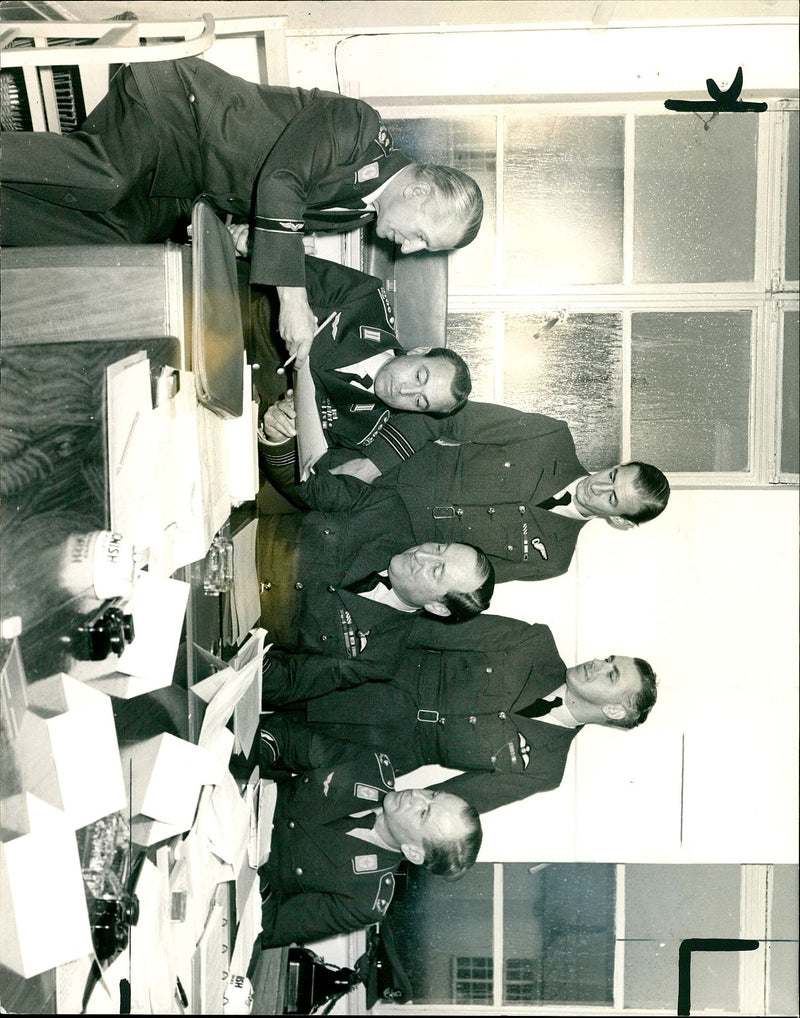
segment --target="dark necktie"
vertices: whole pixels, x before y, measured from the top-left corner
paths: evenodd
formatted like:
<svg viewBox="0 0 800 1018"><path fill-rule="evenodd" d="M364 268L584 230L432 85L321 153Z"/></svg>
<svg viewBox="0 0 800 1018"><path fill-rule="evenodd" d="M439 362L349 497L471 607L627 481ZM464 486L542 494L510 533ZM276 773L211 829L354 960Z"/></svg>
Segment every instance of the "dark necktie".
<svg viewBox="0 0 800 1018"><path fill-rule="evenodd" d="M553 709L562 705L563 701L561 697L555 696L551 700L544 698L539 698L525 708L515 711L516 713L529 718L537 718L545 716Z"/></svg>
<svg viewBox="0 0 800 1018"><path fill-rule="evenodd" d="M565 492L563 495L557 498L554 496L546 499L538 504L538 507L549 510L555 507L568 505L571 504L572 498L570 492Z"/></svg>
<svg viewBox="0 0 800 1018"><path fill-rule="evenodd" d="M369 830L373 829L377 820L378 816L377 812L371 811L363 816L355 817L348 815L331 821L326 825L337 830L348 831L358 829Z"/></svg>
<svg viewBox="0 0 800 1018"><path fill-rule="evenodd" d="M383 584L387 589L391 589L391 583L387 576L383 576L378 571L374 571L361 580L347 585L345 589L354 593L362 593L369 592L375 589L379 584Z"/></svg>

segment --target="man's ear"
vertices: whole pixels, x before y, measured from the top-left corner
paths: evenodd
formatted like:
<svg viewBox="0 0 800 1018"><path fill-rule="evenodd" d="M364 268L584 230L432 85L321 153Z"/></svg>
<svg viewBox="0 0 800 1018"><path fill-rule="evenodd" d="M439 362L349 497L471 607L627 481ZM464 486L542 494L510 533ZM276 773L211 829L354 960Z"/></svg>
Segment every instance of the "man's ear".
<svg viewBox="0 0 800 1018"><path fill-rule="evenodd" d="M623 704L604 705L601 709L606 718L617 721L622 720L627 716L627 710Z"/></svg>
<svg viewBox="0 0 800 1018"><path fill-rule="evenodd" d="M411 199L415 198L423 200L427 198L430 194L432 189L430 184L426 180L418 178L405 186L403 193L404 199Z"/></svg>
<svg viewBox="0 0 800 1018"><path fill-rule="evenodd" d="M422 846L408 843L401 843L400 848L403 855L411 862L416 865L422 865L425 860L425 853Z"/></svg>
<svg viewBox="0 0 800 1018"><path fill-rule="evenodd" d="M620 516L614 516L612 517L606 517L606 523L615 529L624 530L635 528L638 525L632 521Z"/></svg>
<svg viewBox="0 0 800 1018"><path fill-rule="evenodd" d="M431 602L424 605L424 609L431 614L441 617L446 617L450 616L451 612L442 602Z"/></svg>

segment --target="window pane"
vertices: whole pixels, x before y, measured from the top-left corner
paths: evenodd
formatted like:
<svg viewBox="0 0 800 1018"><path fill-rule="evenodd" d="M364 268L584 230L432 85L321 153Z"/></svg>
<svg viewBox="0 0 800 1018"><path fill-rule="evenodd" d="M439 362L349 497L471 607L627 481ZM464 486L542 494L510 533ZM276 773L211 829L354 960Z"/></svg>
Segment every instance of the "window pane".
<svg viewBox="0 0 800 1018"><path fill-rule="evenodd" d="M631 448L633 458L653 462L666 471L745 471L748 466L748 431L751 353L751 312L715 312L711 313L642 313L632 315Z"/></svg>
<svg viewBox="0 0 800 1018"><path fill-rule="evenodd" d="M784 258L784 279L796 281L800 277L798 232L800 228L798 208L798 193L800 189L800 180L798 169L800 142L798 138L798 123L800 116L796 111L789 114L789 151L785 215L786 226Z"/></svg>
<svg viewBox="0 0 800 1018"><path fill-rule="evenodd" d="M622 271L624 135L622 117L556 117L509 115L507 119L504 173L504 230L506 254L506 285L540 289L553 285L608 283L621 282Z"/></svg>
<svg viewBox="0 0 800 1018"><path fill-rule="evenodd" d="M390 924L400 962L411 983L414 1003L445 1003L491 1001L493 937L493 865L479 862L456 883L450 883L429 874L421 867L409 866L406 881L400 880L386 922Z"/></svg>
<svg viewBox="0 0 800 1018"><path fill-rule="evenodd" d="M438 163L454 167L472 176L480 186L484 202L484 218L478 235L472 243L450 254L450 285L456 287L485 284L493 275L496 229L496 120L494 116L454 119L429 118L425 119L395 119L387 121L396 146L415 161Z"/></svg>
<svg viewBox="0 0 800 1018"><path fill-rule="evenodd" d="M742 871L739 865L627 865L625 872L625 937L624 996L626 1007L631 1009L674 1008L676 1002L679 948L682 940L689 938L738 938L740 934L739 918ZM691 964L692 1013L701 1014L704 1008L717 1009L716 1013L735 1014L739 1011L738 982L740 955L735 952L694 952Z"/></svg>
<svg viewBox="0 0 800 1018"><path fill-rule="evenodd" d="M619 314L574 314L547 329L543 328L554 319L539 315L508 315L505 320L504 367L504 403L527 412L539 412L565 420L570 424L580 460L590 471L618 463L621 457L620 428L622 406L622 320Z"/></svg>
<svg viewBox="0 0 800 1018"><path fill-rule="evenodd" d="M447 315L447 346L462 356L468 364L472 380L471 399L486 402L495 402L494 368L495 360L493 323L495 317L490 314L454 314Z"/></svg>
<svg viewBox="0 0 800 1018"><path fill-rule="evenodd" d="M790 310L783 313L783 343L780 469L782 473L800 473L800 420L798 414L798 392L800 385L799 351L800 341L800 322L797 310Z"/></svg>
<svg viewBox="0 0 800 1018"><path fill-rule="evenodd" d="M544 865L504 864L504 1003L534 1002L555 1003L612 1004L613 1000L613 982L615 939L615 869L614 865L569 863Z"/></svg>
<svg viewBox="0 0 800 1018"><path fill-rule="evenodd" d="M637 282L702 282L752 280L754 276L756 181L757 113L717 117L706 126L694 113L636 118L635 138L634 245L634 277Z"/></svg>

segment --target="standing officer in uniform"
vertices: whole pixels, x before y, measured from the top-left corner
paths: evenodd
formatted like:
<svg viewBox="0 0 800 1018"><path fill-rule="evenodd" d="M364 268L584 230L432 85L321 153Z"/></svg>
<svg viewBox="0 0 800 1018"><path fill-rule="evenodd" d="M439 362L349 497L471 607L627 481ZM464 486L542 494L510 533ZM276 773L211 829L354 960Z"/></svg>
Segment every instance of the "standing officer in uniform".
<svg viewBox="0 0 800 1018"><path fill-rule="evenodd" d="M666 506L670 491L666 477L654 466L633 461L590 474L577 458L569 426L563 421L498 405L470 401L456 415L436 421L422 415L393 420L417 451L388 474L381 475L374 462L363 456L352 461L343 450L338 459L325 462L337 472L350 473L397 492L407 509L415 534L433 535L440 540L465 540L479 544L495 565L497 581L545 579L563 574L569 567L581 528L592 518L600 518L616 529L628 529L657 517Z"/></svg>
<svg viewBox="0 0 800 1018"><path fill-rule="evenodd" d="M459 355L443 347L419 347L407 352L396 337L394 312L379 279L351 268L318 258L306 257L306 284L311 307L319 322L328 322L314 339L309 360L322 425L328 445L369 451L370 458L386 472L415 451L393 420L398 410L405 421L408 412L444 417L463 407L472 387L468 368ZM295 417L292 396L274 401L274 396L259 429L263 455L282 458L294 449ZM261 364L278 359L270 333L266 296L258 294L251 304L255 359ZM269 370L267 377L285 378Z"/></svg>
<svg viewBox="0 0 800 1018"><path fill-rule="evenodd" d="M485 614L453 629L417 621L390 682L370 683L311 699L304 706L305 720L331 735L367 746L379 746L391 755L397 773L403 774L425 764L437 764L466 772L433 787L463 796L482 813L560 784L572 741L586 723L626 729L643 724L656 700L656 678L649 664L641 659L613 655L566 668L547 626Z"/></svg>
<svg viewBox="0 0 800 1018"><path fill-rule="evenodd" d="M277 778L279 784L269 859L260 872L263 890L261 948L315 940L382 921L394 894L394 875L404 858L450 880L458 879L475 863L483 836L476 808L454 795L424 789L394 790L394 772L388 755L339 741L275 715L262 718L260 767ZM276 765L299 773L290 778L286 772L271 771Z"/></svg>
<svg viewBox="0 0 800 1018"><path fill-rule="evenodd" d="M180 60L130 64L113 79L109 92L77 132L66 135L44 132L4 132L3 140L2 243L7 246L80 243L161 242L189 217L192 203L201 195L219 212L251 225L251 285L277 285L281 303L280 332L299 365L306 359L316 325L305 292L302 232L350 230L377 218L376 233L398 245L402 252L455 249L475 239L482 217L482 197L475 181L454 169L414 163L392 147L392 138L375 110L364 102L320 90L256 85L229 74L202 59L191 57Z"/></svg>
<svg viewBox="0 0 800 1018"><path fill-rule="evenodd" d="M300 486L313 510L259 517L256 540L256 573L260 588L261 620L275 646L265 658L262 688L265 702L279 696L284 703L372 679L388 679L401 655L413 621L422 611L443 621L459 623L487 609L494 586L493 568L479 549L461 543L414 543L408 517L399 498L390 491L374 488L354 478L338 478L323 470Z"/></svg>

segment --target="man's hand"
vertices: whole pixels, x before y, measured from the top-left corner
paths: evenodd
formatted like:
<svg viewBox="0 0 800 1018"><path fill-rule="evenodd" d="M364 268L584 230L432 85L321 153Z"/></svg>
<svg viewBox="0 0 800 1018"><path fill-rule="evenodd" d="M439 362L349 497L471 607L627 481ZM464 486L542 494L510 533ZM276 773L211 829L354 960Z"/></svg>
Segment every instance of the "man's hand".
<svg viewBox="0 0 800 1018"><path fill-rule="evenodd" d="M302 367L308 358L317 324L316 319L309 305L306 290L302 287L277 287L280 304L279 331L286 344L290 357L295 360L295 368Z"/></svg>
<svg viewBox="0 0 800 1018"><path fill-rule="evenodd" d="M365 457L360 457L348 461L330 469L331 474L354 476L368 483L374 482L382 474L373 461Z"/></svg>
<svg viewBox="0 0 800 1018"><path fill-rule="evenodd" d="M245 223L240 224L228 224L227 228L233 239L235 251L238 257L247 258L249 255L249 226Z"/></svg>
<svg viewBox="0 0 800 1018"><path fill-rule="evenodd" d="M296 430L295 421L296 415L292 390L289 390L285 397L281 397L277 402L268 408L263 417L263 434L270 443L281 443L296 436Z"/></svg>

